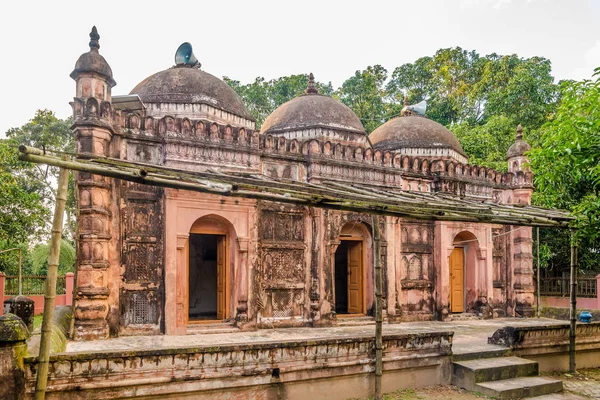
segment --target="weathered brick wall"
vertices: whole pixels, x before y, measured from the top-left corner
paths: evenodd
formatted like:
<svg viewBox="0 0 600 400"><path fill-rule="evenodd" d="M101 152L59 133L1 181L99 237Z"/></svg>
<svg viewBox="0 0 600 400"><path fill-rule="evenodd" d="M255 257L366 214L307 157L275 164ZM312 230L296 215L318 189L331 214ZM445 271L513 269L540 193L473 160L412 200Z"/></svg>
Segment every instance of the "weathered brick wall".
<svg viewBox="0 0 600 400"><path fill-rule="evenodd" d="M374 372L373 339L370 335L356 337L290 341L279 343L261 343L177 349L66 354L52 355L50 362L47 398L76 399L97 399L150 395L182 395L192 392L204 392L216 389L226 392L237 388L272 384L276 383L281 385L303 383L310 386L316 378L338 378L346 376L356 377ZM453 333L448 332L384 335L384 370L389 374L408 369L432 370L437 379L429 384L449 383L451 346ZM31 395L35 386L36 360L31 357L25 360L27 387L27 393ZM331 392L321 394L321 398L330 398Z"/></svg>

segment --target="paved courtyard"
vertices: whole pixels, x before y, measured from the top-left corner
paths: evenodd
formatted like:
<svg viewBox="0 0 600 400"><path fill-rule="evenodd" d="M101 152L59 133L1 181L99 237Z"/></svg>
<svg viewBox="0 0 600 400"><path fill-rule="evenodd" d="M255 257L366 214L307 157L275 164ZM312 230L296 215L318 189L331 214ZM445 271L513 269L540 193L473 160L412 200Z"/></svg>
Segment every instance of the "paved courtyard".
<svg viewBox="0 0 600 400"><path fill-rule="evenodd" d="M67 346L67 352L78 352L113 351L147 349L177 348L231 344L280 342L290 340L305 340L331 338L340 338L369 335L374 335L375 324L368 325L332 327L322 328L295 328L265 329L249 332L241 332L172 336L142 336L113 338L106 340L69 342ZM504 326L529 326L553 324L562 324L566 322L551 319L541 318L522 319L518 318L501 318L486 320L470 320L451 322L428 321L393 324L384 324L384 334L454 331L453 350L456 354L503 348L487 344L487 338L493 334L496 330Z"/></svg>

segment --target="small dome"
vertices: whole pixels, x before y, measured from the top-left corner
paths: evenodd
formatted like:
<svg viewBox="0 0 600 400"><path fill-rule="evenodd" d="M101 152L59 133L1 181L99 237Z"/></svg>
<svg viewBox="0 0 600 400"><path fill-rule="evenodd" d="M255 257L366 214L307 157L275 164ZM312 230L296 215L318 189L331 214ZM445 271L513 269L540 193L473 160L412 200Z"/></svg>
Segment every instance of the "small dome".
<svg viewBox="0 0 600 400"><path fill-rule="evenodd" d="M349 107L328 96L311 93L307 93L291 100L280 106L266 118L261 128L261 133L275 133L320 127L353 132L366 135L364 128L360 120Z"/></svg>
<svg viewBox="0 0 600 400"><path fill-rule="evenodd" d="M98 50L100 46L98 42L100 37L95 26L94 26L90 34L90 51L81 55L77 61L74 69L70 75L71 78L76 79L80 73L96 73L105 77L112 88L117 83L114 81L111 68L103 56L99 54Z"/></svg>
<svg viewBox="0 0 600 400"><path fill-rule="evenodd" d="M507 159L514 157L524 156L526 152L531 150L531 146L527 142L523 141L522 136L522 127L519 123L517 130L516 140L510 147L507 152Z"/></svg>
<svg viewBox="0 0 600 400"><path fill-rule="evenodd" d="M452 132L439 123L418 115L408 115L392 119L382 125L373 131L369 136L370 141L375 149L395 151L404 148L449 148L466 157L466 156L458 140Z"/></svg>
<svg viewBox="0 0 600 400"><path fill-rule="evenodd" d="M507 159L513 157L524 156L526 152L531 150L531 146L526 142L522 140L517 141L511 145L507 153Z"/></svg>
<svg viewBox="0 0 600 400"><path fill-rule="evenodd" d="M254 120L250 115L238 94L222 80L197 68L183 67L175 67L153 74L138 84L129 94L138 94L143 102L154 103L182 103L191 104L195 103L204 104L229 112L247 119Z"/></svg>

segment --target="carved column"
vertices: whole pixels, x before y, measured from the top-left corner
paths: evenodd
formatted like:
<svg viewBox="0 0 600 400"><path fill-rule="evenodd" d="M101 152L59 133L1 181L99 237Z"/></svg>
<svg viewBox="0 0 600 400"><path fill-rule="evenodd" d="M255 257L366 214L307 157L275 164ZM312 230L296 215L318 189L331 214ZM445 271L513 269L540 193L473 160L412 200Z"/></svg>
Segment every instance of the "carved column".
<svg viewBox="0 0 600 400"><path fill-rule="evenodd" d="M515 309L517 315L529 317L533 316L534 288L533 282L532 229L528 227L524 228L513 227L514 231L512 237L513 290ZM533 189L533 176L528 167L526 155L531 148L523 139L523 129L520 124L517 128L515 141L507 151L508 173L505 180L512 184L513 189L508 191L509 203L530 205Z"/></svg>
<svg viewBox="0 0 600 400"><path fill-rule="evenodd" d="M319 289L319 266L321 263L321 245L323 241L322 234L322 227L321 214L320 209L312 208L309 209L311 224L311 228L312 232L310 244L311 248L310 263L309 293L310 307L310 313L309 318L313 321L313 325L318 325L316 321L320 319L320 301L321 297Z"/></svg>
<svg viewBox="0 0 600 400"><path fill-rule="evenodd" d="M109 310L109 275L112 257L111 253L112 230L111 193L114 189L113 179L84 173L77 173L76 180L79 210L77 233L78 244L75 322L74 338L79 340L84 339L103 339L109 336L107 317ZM99 53L99 36L94 26L90 35L90 51L81 55L70 76L76 81L76 96L73 103L74 121L73 127L76 138L78 152L95 156L109 156L109 148L113 133L112 125L111 88L116 85L109 65Z"/></svg>
<svg viewBox="0 0 600 400"><path fill-rule="evenodd" d="M534 301L533 266L532 241L532 228L528 227L520 227L522 228L512 227L517 230L513 233L513 291L515 299L515 311L517 315L525 317L533 317L534 313L533 305Z"/></svg>
<svg viewBox="0 0 600 400"><path fill-rule="evenodd" d="M238 270L238 276L236 277L236 281L239 286L239 293L238 302L236 310L237 311L236 320L237 325L240 326L248 322L248 289L249 285L248 274L248 261L249 239L248 237L239 237L238 241L240 256L240 264Z"/></svg>

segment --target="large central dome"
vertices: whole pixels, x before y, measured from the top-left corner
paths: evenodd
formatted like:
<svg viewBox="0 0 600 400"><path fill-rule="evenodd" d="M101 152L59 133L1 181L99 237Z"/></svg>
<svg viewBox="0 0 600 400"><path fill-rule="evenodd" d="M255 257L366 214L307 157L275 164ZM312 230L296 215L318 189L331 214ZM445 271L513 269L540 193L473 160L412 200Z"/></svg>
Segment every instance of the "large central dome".
<svg viewBox="0 0 600 400"><path fill-rule="evenodd" d="M143 102L152 103L167 103L206 104L242 117L253 120L237 93L222 80L208 73L195 68L185 67L175 67L153 74L138 84L129 94L138 94Z"/></svg>

